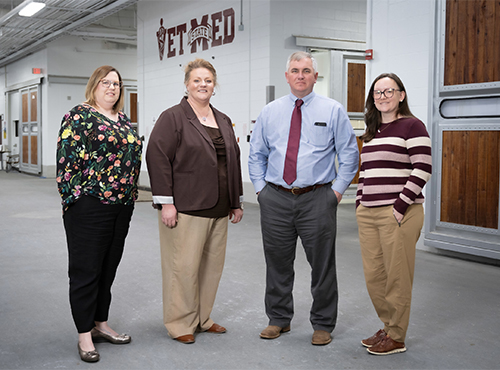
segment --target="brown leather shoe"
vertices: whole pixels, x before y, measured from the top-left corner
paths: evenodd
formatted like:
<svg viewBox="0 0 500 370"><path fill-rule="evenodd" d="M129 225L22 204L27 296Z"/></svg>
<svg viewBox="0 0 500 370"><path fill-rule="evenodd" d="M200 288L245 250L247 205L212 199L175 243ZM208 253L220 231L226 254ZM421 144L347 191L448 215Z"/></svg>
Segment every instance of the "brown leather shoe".
<svg viewBox="0 0 500 370"><path fill-rule="evenodd" d="M221 334L226 332L226 328L223 327L215 323L205 332L219 334Z"/></svg>
<svg viewBox="0 0 500 370"><path fill-rule="evenodd" d="M329 344L332 340L331 335L329 332L322 330L315 330L312 336L312 341L310 342L314 345L325 345Z"/></svg>
<svg viewBox="0 0 500 370"><path fill-rule="evenodd" d="M188 335L184 335L174 338L174 339L182 343L186 344L190 344L195 342L195 340L194 335L190 334L186 334Z"/></svg>
<svg viewBox="0 0 500 370"><path fill-rule="evenodd" d="M278 326L272 325L270 325L264 329L260 334L260 337L264 339L273 339L278 338L281 334L282 333L288 332L291 330L290 325L287 326L283 328Z"/></svg>
<svg viewBox="0 0 500 370"><path fill-rule="evenodd" d="M386 355L399 353L407 351L404 342L397 342L392 339L389 335L386 335L381 341L369 348L366 348L368 352L375 355Z"/></svg>
<svg viewBox="0 0 500 370"><path fill-rule="evenodd" d="M385 331L382 329L379 330L379 331L372 336L361 341L361 344L366 347L371 347L376 344L380 341L387 335Z"/></svg>

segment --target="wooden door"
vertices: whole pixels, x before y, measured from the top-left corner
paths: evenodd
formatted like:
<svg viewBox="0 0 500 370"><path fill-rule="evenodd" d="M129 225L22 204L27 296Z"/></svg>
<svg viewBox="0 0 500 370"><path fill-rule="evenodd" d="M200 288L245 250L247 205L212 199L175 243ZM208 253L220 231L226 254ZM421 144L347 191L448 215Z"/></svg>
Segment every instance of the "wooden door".
<svg viewBox="0 0 500 370"><path fill-rule="evenodd" d="M443 131L442 161L443 163L442 174L441 203L441 221L465 225L496 229L498 225L498 216L500 165L500 131Z"/></svg>
<svg viewBox="0 0 500 370"><path fill-rule="evenodd" d="M20 169L25 172L34 173L41 173L40 153L39 122L39 97L38 86L34 86L26 89L21 90L21 128Z"/></svg>
<svg viewBox="0 0 500 370"><path fill-rule="evenodd" d="M365 94L365 87L366 65L363 63L348 62L347 67L347 74L348 78L347 89L347 111L350 113L357 113L364 114ZM353 184L357 184L359 179L359 168L354 178L351 183ZM358 136L357 141L359 151L361 152L362 144Z"/></svg>
<svg viewBox="0 0 500 370"><path fill-rule="evenodd" d="M485 120L468 113L465 104L462 117L455 117L453 130L443 129L442 134L441 196L440 221L450 223L486 228L497 229L499 224L500 160L500 131L485 128ZM485 93L481 91L486 84L500 81L500 2L487 0L446 0L446 8L443 89L447 89L447 99L461 98L465 90L473 103L475 95L478 103ZM456 128L466 123L467 129ZM433 149L434 155L439 153Z"/></svg>

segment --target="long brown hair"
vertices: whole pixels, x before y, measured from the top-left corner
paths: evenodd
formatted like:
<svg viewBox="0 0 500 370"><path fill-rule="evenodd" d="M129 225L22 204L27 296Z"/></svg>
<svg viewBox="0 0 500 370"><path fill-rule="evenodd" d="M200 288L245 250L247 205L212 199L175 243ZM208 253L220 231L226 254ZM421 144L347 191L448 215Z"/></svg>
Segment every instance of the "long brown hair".
<svg viewBox="0 0 500 370"><path fill-rule="evenodd" d="M410 117L414 117L409 107L408 100L408 95L400 78L395 73L383 73L376 78L373 82L368 93L365 105L365 110L364 117L366 126L366 130L364 134L360 136L360 139L365 142L372 141L381 125L381 112L376 108L373 95L374 87L377 81L383 78L389 78L396 82L399 90L405 92L405 96L404 101L400 102L395 116Z"/></svg>
<svg viewBox="0 0 500 370"><path fill-rule="evenodd" d="M91 76L87 84L85 93L86 103L92 106L96 106L95 91L101 80L105 77L111 72L116 72L121 83L119 100L113 105L113 112L117 113L124 108L124 96L123 89L124 91L123 82L120 73L113 67L108 65L104 65L96 69Z"/></svg>

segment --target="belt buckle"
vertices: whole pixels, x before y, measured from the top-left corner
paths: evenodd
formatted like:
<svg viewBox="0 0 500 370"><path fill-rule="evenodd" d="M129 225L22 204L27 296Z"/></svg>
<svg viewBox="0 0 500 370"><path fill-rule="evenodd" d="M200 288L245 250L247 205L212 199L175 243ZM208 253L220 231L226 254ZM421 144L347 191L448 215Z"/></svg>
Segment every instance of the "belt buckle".
<svg viewBox="0 0 500 370"><path fill-rule="evenodd" d="M296 190L300 190L302 188L296 187L294 187L291 189L291 193L294 195L300 195L300 193L295 193Z"/></svg>

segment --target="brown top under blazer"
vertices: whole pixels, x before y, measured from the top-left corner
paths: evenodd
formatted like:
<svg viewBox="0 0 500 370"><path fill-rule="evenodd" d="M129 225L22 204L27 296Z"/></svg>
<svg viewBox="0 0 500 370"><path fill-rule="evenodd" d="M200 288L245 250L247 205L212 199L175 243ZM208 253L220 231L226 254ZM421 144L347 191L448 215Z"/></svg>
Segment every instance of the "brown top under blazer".
<svg viewBox="0 0 500 370"><path fill-rule="evenodd" d="M218 200L218 179L217 156L212 140L198 119L185 96L179 104L164 111L155 124L150 136L146 154L146 159L153 197L167 197L173 201L161 202L165 204L174 204L179 212L209 209L215 206ZM227 162L229 198L231 208L239 208L243 198L243 194L240 159L240 150L236 140L230 118L210 105L225 143Z"/></svg>

